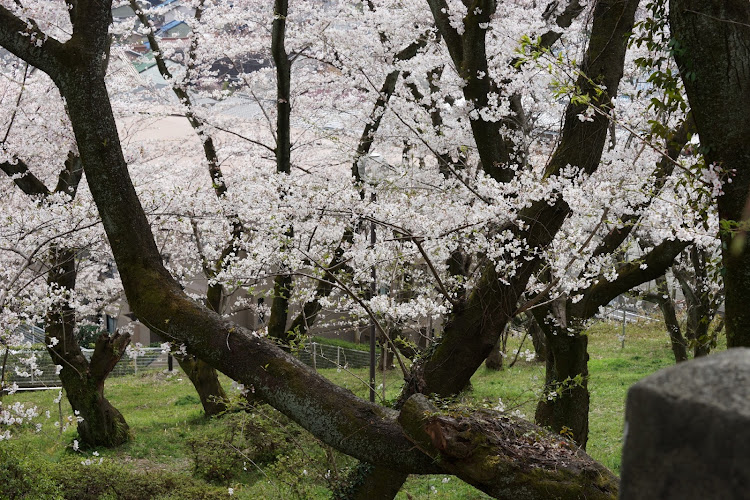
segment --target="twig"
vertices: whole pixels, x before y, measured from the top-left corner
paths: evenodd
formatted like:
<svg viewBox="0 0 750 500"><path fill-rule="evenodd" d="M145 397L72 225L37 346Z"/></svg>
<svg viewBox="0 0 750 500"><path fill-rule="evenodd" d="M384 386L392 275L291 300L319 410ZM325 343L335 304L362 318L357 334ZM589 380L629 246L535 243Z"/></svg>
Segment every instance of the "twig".
<svg viewBox="0 0 750 500"><path fill-rule="evenodd" d="M21 83L21 87L19 91L13 111L11 116L4 136L0 144L4 144L8 137L15 120L16 115L19 108L22 96L25 89L25 85L28 73L28 63L26 63L24 69L23 78Z"/></svg>
<svg viewBox="0 0 750 500"><path fill-rule="evenodd" d="M406 235L408 240L413 242L426 262L437 283L442 295L455 307L457 304L445 287L438 273L431 260L422 246L421 241L425 238L415 236L408 230L391 223L377 220L369 216L365 216L364 219L374 223L376 223L388 226Z"/></svg>
<svg viewBox="0 0 750 500"><path fill-rule="evenodd" d="M213 128L220 131L233 135L246 141L256 145L262 147L275 154L275 149L259 141L254 140L234 131L212 124L208 124Z"/></svg>
<svg viewBox="0 0 750 500"><path fill-rule="evenodd" d="M529 334L528 329L525 332L520 344L517 349L516 352L514 359L507 368L512 368L515 364L517 361L519 356L525 340Z"/></svg>
<svg viewBox="0 0 750 500"><path fill-rule="evenodd" d="M275 142L278 147L278 141L274 126L272 121L261 101L255 94L255 92L251 89L249 89L250 93L256 101L260 108L269 125L271 133ZM274 147L273 151L276 152L276 150Z"/></svg>
<svg viewBox="0 0 750 500"><path fill-rule="evenodd" d="M358 303L366 312L377 328L394 350L394 353L401 369L403 373L404 377L408 377L409 373L404 364L398 351L390 337L377 319L375 315L369 307L364 302L361 298L356 295L353 291L337 278L335 274L331 272L308 254L302 250L298 250L302 253L313 263L318 267L323 270L334 279L339 288L344 291ZM307 276L316 279L323 279Z"/></svg>

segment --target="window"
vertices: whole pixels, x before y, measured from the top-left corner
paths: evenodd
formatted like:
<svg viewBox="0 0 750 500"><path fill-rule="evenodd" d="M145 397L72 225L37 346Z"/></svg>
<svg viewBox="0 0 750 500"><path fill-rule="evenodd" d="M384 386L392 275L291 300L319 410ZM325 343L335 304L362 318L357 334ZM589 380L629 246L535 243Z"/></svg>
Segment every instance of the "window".
<svg viewBox="0 0 750 500"><path fill-rule="evenodd" d="M111 317L111 316L107 314L106 317L106 328L109 333L114 333L117 327L117 318Z"/></svg>

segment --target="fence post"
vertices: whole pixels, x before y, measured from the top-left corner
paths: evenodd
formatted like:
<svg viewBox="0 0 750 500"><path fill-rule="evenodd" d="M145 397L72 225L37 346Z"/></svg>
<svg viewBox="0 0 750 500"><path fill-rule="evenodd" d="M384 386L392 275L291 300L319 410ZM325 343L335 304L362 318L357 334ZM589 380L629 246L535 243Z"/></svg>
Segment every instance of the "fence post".
<svg viewBox="0 0 750 500"><path fill-rule="evenodd" d="M337 368L341 366L340 361L340 353L341 349L340 346L337 346L337 358L336 365L337 363Z"/></svg>
<svg viewBox="0 0 750 500"><path fill-rule="evenodd" d="M312 355L313 367L316 371L317 370L316 361L316 344L314 341L311 346L312 346Z"/></svg>
<svg viewBox="0 0 750 500"><path fill-rule="evenodd" d="M62 435L63 428L63 424L62 409L61 410L62 404L61 405L62 395L62 389L61 389L58 397L59 423L59 435Z"/></svg>

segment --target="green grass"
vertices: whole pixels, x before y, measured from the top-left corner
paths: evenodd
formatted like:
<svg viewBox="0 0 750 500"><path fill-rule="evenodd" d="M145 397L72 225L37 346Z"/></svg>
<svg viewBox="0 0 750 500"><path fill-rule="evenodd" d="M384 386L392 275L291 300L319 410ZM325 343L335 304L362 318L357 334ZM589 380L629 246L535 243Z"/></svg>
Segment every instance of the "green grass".
<svg viewBox="0 0 750 500"><path fill-rule="evenodd" d="M329 478L344 474L355 463L352 459L326 449L317 440L273 410L264 406L253 416L240 411L218 420L206 420L188 378L179 374L169 377L159 372L147 372L136 375L109 379L105 389L106 396L125 416L131 428L133 440L115 450L97 449L107 464L118 464L129 471L152 476L160 474L195 475L196 461L205 459L208 464L226 461L232 477L209 484L200 478L195 479L209 491L215 492L218 484L225 492L231 485L235 490L234 498L329 498ZM627 325L624 349L616 337L621 328L619 324L597 323L589 331L591 411L588 453L619 474L625 396L629 386L644 376L674 363L667 336L661 323ZM51 424L62 414L64 420L71 412L65 400L59 406L52 401L57 395L48 391L13 395L3 399L3 405L19 402L31 403L50 411L50 420L41 415L43 430L37 434L30 429L16 430L12 443L0 442L0 449L21 456L57 463L88 458L94 450L74 452L70 445L76 437L75 425L62 432ZM542 363L528 362L521 357L512 368L498 372L480 368L472 379L472 389L459 396L466 403L496 406L501 399L507 411L518 410L531 419L545 377ZM488 497L454 477L442 476L411 477L398 497L419 499L442 498L478 499ZM348 370L321 370L322 374L361 397L368 398L368 368ZM377 383L385 385L385 400L391 402L398 396L403 381L398 370L377 373ZM229 459L235 453L228 443L257 459L250 462L242 458L236 464ZM273 444L270 450L253 450L253 438ZM509 350L515 349L520 339L510 339ZM383 390L381 386L377 391L380 402ZM523 349L532 348L528 339Z"/></svg>
<svg viewBox="0 0 750 500"><path fill-rule="evenodd" d="M365 344L350 342L342 339L321 337L316 336L312 337L311 341L316 343L340 347L344 348L357 350L364 351L369 351L369 344Z"/></svg>

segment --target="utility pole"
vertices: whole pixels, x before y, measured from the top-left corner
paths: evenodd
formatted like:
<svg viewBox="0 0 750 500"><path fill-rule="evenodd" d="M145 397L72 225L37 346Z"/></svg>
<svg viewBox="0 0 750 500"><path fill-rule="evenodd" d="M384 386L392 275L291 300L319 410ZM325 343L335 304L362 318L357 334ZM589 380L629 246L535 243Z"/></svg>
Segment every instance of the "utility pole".
<svg viewBox="0 0 750 500"><path fill-rule="evenodd" d="M359 180L365 184L370 186L371 192L370 198L373 205L376 201L375 187L383 171L390 168L380 155L376 154L371 154L357 159L357 173ZM376 385L376 380L375 376L376 368L376 327L374 318L370 318L370 372L369 376L370 396L370 401L375 403ZM377 293L377 287L375 262L373 263L371 270L370 299L374 298ZM370 247L374 253L376 240L376 226L374 218L371 222L370 233ZM361 195L364 199L364 190Z"/></svg>
<svg viewBox="0 0 750 500"><path fill-rule="evenodd" d="M375 402L375 396L376 392L375 388L376 378L375 380L376 366L376 327L373 318L370 318L370 371L369 375L370 397L370 402ZM377 291L376 284L376 271L374 263L371 268L371 275L370 294L371 298L375 297ZM376 231L374 219L371 223L370 241L371 247L374 251L376 240ZM373 191L371 195L371 201L375 203L376 195Z"/></svg>

